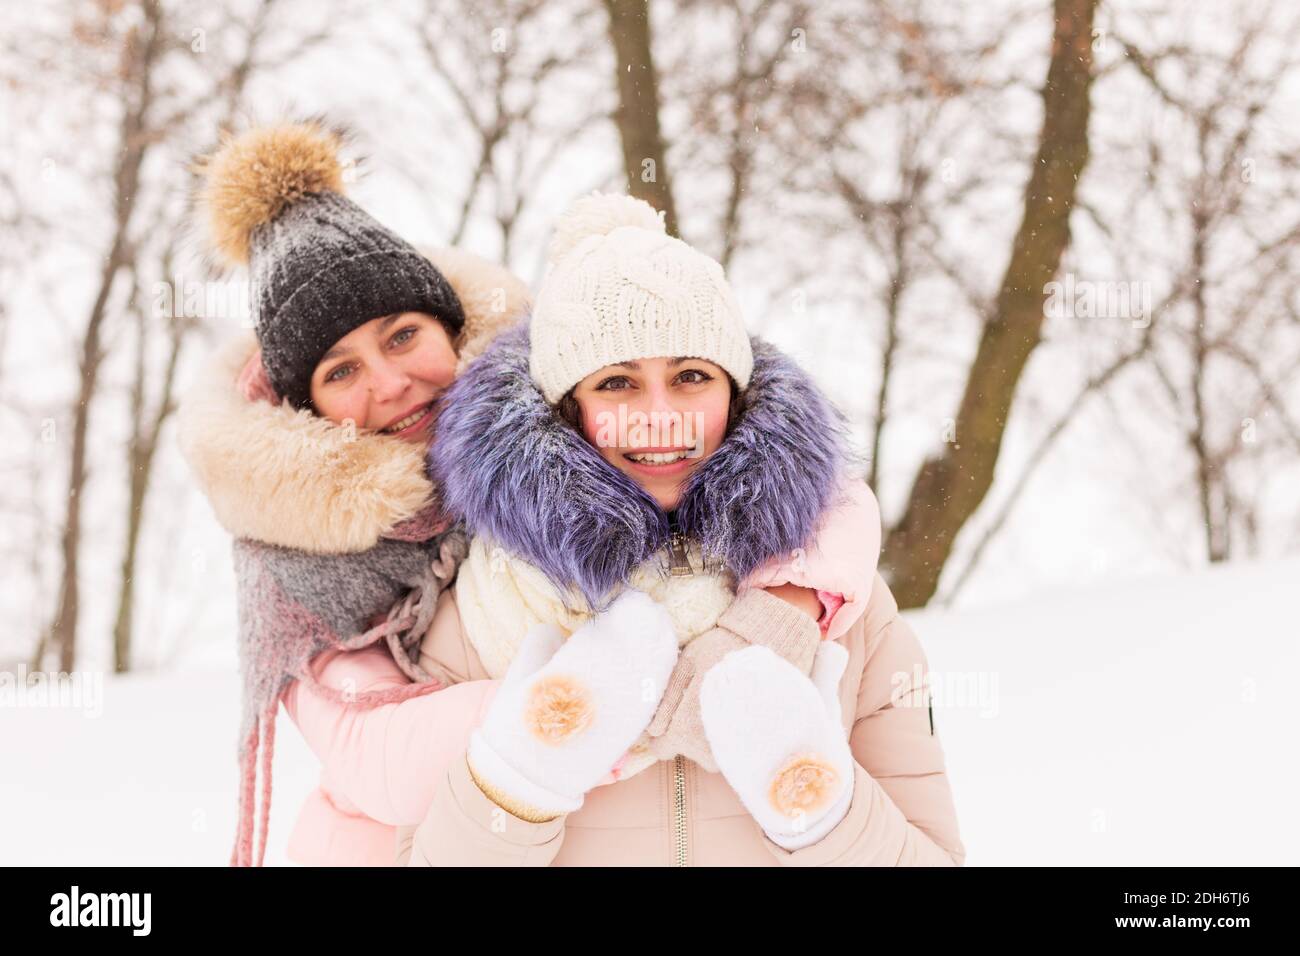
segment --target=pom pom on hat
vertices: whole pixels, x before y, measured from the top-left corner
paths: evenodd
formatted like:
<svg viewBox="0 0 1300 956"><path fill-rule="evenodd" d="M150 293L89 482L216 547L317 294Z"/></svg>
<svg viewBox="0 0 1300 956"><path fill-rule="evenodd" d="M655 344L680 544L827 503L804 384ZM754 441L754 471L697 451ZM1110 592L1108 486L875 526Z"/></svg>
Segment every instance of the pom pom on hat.
<svg viewBox="0 0 1300 956"><path fill-rule="evenodd" d="M246 264L249 260L251 235L256 228L275 219L288 205L311 193L343 192L343 166L337 154L344 143L344 134L315 121L258 127L235 137L226 136L218 150L202 163L203 182L197 198L205 214L209 241L216 251L233 265Z"/></svg>
<svg viewBox="0 0 1300 956"><path fill-rule="evenodd" d="M462 332L465 312L452 286L430 260L343 195L343 165L338 155L350 138L344 130L317 118L259 126L223 140L217 151L198 165L203 180L196 186L195 213L204 220L210 246L231 265L247 265L253 318L267 376L273 390L297 408L311 408L311 377L316 366L339 339L374 318L416 310L436 317L453 339Z"/></svg>
<svg viewBox="0 0 1300 956"><path fill-rule="evenodd" d="M572 203L557 223L548 251L549 262L556 263L575 248L585 239L592 236L604 236L621 227L634 227L666 235L664 213L656 210L648 202L625 195L595 192Z"/></svg>

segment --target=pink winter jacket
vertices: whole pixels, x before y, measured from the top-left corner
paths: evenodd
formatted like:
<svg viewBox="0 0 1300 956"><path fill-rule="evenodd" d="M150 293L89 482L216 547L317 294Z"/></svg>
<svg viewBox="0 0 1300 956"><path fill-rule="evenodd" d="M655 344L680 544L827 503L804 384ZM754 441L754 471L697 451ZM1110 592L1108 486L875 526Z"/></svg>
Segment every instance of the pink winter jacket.
<svg viewBox="0 0 1300 956"><path fill-rule="evenodd" d="M323 766L320 783L302 807L289 841L288 858L304 865L339 866L393 866L395 825L420 821L431 800L436 779L463 749L472 729L479 724L499 684L494 680L460 683L444 690L366 710L344 707L310 692L294 680L281 695L282 704ZM358 693L409 684L385 647L375 645L356 651L326 650L310 664L315 678L326 686Z"/></svg>

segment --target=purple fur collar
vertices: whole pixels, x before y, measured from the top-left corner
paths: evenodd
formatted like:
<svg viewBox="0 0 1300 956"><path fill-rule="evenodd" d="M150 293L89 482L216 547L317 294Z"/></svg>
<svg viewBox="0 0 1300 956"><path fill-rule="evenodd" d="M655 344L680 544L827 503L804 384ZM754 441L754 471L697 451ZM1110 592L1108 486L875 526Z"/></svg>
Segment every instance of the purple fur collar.
<svg viewBox="0 0 1300 956"><path fill-rule="evenodd" d="M475 535L484 534L543 571L561 592L575 586L592 608L604 607L635 568L655 554L669 539L669 519L652 497L616 468L548 406L529 376L529 328L524 324L502 335L445 392L430 456L432 471L442 486L445 507ZM831 504L846 457L843 419L805 373L773 346L752 337L754 365L744 411L720 447L694 470L676 512L680 529L699 543L705 556L722 560L740 580L770 559L807 545L822 514Z"/></svg>

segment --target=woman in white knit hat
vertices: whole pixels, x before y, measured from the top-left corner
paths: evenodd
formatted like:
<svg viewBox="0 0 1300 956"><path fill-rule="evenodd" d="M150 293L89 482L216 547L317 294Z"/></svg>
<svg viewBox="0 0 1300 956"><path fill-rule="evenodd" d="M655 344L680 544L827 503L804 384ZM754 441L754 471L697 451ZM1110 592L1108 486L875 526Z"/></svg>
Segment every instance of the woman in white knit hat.
<svg viewBox="0 0 1300 956"><path fill-rule="evenodd" d="M717 262L665 233L661 217L639 200L598 194L578 201L560 221L531 323L501 336L448 390L429 455L449 508L476 537L422 645L421 661L467 680L501 679L463 751L433 783L432 803L420 826L399 829L399 861L417 865L650 865L959 864L965 859L924 683L925 657L875 570L880 540L878 509L866 484L848 477L841 419L804 373L776 349L746 335L734 297Z"/></svg>

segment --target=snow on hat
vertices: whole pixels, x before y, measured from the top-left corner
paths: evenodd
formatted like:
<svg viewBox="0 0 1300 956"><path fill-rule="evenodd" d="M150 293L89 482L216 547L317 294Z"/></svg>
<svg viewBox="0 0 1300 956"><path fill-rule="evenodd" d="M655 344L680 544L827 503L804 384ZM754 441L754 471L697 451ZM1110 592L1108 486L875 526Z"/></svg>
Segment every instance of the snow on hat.
<svg viewBox="0 0 1300 956"><path fill-rule="evenodd" d="M549 404L555 404L582 379L606 365L645 358L686 356L709 360L727 371L742 390L748 385L753 365L751 348L737 302L718 262L666 233L662 214L641 199L596 192L573 203L557 224L549 251L549 268L537 298L530 331L530 374Z"/></svg>
<svg viewBox="0 0 1300 956"><path fill-rule="evenodd" d="M339 151L346 136L315 120L254 128L236 137L226 137L217 151L205 161L198 201L205 215L209 242L228 264L249 266L254 317L266 372L275 390L298 408L310 407L310 378L321 358L339 339L372 319L409 310L437 316L453 339L464 325L464 312L456 293L432 262L345 197Z"/></svg>

